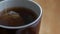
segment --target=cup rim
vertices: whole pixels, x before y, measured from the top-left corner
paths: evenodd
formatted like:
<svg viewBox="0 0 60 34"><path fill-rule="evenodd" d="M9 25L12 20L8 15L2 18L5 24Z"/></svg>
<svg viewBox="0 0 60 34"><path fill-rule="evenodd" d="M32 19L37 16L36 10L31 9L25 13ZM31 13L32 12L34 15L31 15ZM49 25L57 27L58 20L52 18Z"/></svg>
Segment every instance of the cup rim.
<svg viewBox="0 0 60 34"><path fill-rule="evenodd" d="M0 25L0 27L8 29L16 29L25 28L29 26L30 26L35 23L41 18L42 14L42 9L40 5L36 2L34 1L30 1L36 4L40 9L41 10L40 14L36 20L26 25L20 26L15 27L9 26Z"/></svg>

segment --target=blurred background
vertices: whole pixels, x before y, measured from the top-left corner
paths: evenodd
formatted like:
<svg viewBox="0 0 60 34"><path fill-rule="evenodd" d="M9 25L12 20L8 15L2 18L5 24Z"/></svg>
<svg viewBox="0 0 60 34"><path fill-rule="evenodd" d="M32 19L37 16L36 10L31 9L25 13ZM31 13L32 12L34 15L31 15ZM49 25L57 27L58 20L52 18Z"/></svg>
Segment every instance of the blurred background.
<svg viewBox="0 0 60 34"><path fill-rule="evenodd" d="M43 14L42 19L40 30L40 34L60 34L60 0L35 0L36 2L40 4L43 10Z"/></svg>

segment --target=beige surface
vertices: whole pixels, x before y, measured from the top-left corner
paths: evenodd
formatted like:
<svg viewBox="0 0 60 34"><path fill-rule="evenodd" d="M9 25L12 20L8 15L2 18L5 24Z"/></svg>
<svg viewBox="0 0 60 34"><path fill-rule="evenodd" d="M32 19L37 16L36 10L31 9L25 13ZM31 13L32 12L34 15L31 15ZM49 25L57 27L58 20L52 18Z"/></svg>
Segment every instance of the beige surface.
<svg viewBox="0 0 60 34"><path fill-rule="evenodd" d="M40 34L60 34L60 0L36 0L40 5L41 3L41 5L43 9L43 16L41 24Z"/></svg>

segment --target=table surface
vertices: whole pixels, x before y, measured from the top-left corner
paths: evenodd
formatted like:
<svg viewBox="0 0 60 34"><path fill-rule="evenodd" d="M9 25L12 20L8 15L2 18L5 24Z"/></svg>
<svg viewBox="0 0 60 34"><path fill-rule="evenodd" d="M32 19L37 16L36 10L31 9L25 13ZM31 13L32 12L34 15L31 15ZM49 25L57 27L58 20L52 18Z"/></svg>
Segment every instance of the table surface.
<svg viewBox="0 0 60 34"><path fill-rule="evenodd" d="M60 15L59 17L60 13L60 0L34 0L37 2L41 5L43 9L43 13L41 25L40 30L40 34L60 34Z"/></svg>

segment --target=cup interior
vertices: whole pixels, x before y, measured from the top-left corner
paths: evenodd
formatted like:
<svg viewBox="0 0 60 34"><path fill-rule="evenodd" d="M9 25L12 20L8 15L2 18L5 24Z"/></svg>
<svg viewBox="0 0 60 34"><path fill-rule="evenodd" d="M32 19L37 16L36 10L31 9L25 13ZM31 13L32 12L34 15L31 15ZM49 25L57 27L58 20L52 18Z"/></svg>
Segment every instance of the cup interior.
<svg viewBox="0 0 60 34"><path fill-rule="evenodd" d="M6 0L8 1L4 1L0 2L0 12L4 9L12 7L23 7L28 8L34 11L38 16L39 17L41 12L40 7L36 4L34 2L30 1L26 0L28 1L24 0Z"/></svg>

